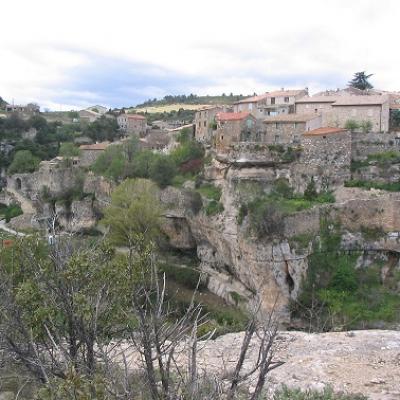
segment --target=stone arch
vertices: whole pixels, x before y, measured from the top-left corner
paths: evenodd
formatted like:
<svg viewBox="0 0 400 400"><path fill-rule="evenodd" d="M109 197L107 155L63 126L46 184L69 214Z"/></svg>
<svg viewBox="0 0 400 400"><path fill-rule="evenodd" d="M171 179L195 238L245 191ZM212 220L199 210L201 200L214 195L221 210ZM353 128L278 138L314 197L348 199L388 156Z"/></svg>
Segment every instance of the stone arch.
<svg viewBox="0 0 400 400"><path fill-rule="evenodd" d="M15 184L14 186L16 190L21 190L22 186L22 182L20 178L16 178L15 180Z"/></svg>

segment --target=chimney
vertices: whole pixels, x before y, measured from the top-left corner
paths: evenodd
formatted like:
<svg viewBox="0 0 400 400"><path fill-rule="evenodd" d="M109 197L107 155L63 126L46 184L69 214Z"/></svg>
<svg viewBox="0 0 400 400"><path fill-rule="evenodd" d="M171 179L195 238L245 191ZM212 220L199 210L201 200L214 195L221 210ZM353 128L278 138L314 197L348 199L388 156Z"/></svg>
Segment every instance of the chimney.
<svg viewBox="0 0 400 400"><path fill-rule="evenodd" d="M310 94L309 93L309 89L310 88L306 87L305 88L306 95Z"/></svg>
<svg viewBox="0 0 400 400"><path fill-rule="evenodd" d="M282 86L281 91L284 91L284 88Z"/></svg>

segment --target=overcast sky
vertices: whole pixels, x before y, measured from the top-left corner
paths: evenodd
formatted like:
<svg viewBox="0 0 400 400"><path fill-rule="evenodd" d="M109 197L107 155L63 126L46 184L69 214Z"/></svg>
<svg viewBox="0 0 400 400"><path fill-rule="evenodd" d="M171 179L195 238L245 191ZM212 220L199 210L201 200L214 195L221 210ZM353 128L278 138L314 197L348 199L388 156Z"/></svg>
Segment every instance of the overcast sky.
<svg viewBox="0 0 400 400"><path fill-rule="evenodd" d="M400 15L400 0L337 0L331 1L315 0L255 0L251 1L221 0L186 1L182 0L115 0L111 1L93 0L8 0L0 3L0 95L7 101L16 103L37 102L44 108L68 110L98 104L114 107L134 105L149 98L162 97L167 94L214 94L229 93L242 94L261 93L279 88L298 88L309 87L312 92L327 88L344 87L354 72L364 70L375 75L370 79L376 88L400 91L400 64L398 19Z"/></svg>

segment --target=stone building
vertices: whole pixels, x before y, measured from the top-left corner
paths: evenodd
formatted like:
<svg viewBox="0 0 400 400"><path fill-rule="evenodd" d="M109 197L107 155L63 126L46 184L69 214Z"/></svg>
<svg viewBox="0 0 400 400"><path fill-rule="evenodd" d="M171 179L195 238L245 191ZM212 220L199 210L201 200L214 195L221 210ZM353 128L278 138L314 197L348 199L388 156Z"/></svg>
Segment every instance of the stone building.
<svg viewBox="0 0 400 400"><path fill-rule="evenodd" d="M265 126L263 134L262 141L268 143L286 144L293 143L300 143L301 135L305 132L320 128L322 124L322 117L318 114L282 114L270 117L269 117L264 120L264 126Z"/></svg>
<svg viewBox="0 0 400 400"><path fill-rule="evenodd" d="M266 116L270 116L282 114L295 113L295 101L300 98L308 94L308 89L298 90L285 90L282 88L281 90L263 94L264 95L255 96L245 99L239 101L234 104L234 112L240 112L245 111L250 112L257 118L262 118Z"/></svg>
<svg viewBox="0 0 400 400"><path fill-rule="evenodd" d="M81 110L78 112L80 120L83 122L90 123L94 122L102 116L103 115L95 111L87 109L83 110Z"/></svg>
<svg viewBox="0 0 400 400"><path fill-rule="evenodd" d="M304 133L301 138L302 152L301 159L301 163L309 166L311 171L317 167L320 173L313 176L317 180L316 184L321 189L325 189L342 184L351 178L351 169L352 139L351 132L345 129L328 127L322 127Z"/></svg>
<svg viewBox="0 0 400 400"><path fill-rule="evenodd" d="M147 127L147 121L145 117L141 115L137 114L130 114L122 113L117 118L117 122L121 130L129 134L134 134L142 137L146 135Z"/></svg>
<svg viewBox="0 0 400 400"><path fill-rule="evenodd" d="M217 113L226 111L226 106L208 106L210 107L205 107L196 111L194 119L195 139L200 142L211 143L215 132L215 118Z"/></svg>
<svg viewBox="0 0 400 400"><path fill-rule="evenodd" d="M364 121L370 121L372 124L372 132L389 132L389 98L385 95L365 95L363 96L351 96L338 98L332 105L332 110L331 114L326 114L324 121L324 125L332 126L345 127L347 120L354 120L360 123Z"/></svg>
<svg viewBox="0 0 400 400"><path fill-rule="evenodd" d="M36 114L40 112L40 106L34 103L30 103L26 105L20 105L8 104L4 107L6 112L15 113L32 114Z"/></svg>
<svg viewBox="0 0 400 400"><path fill-rule="evenodd" d="M367 94L359 95L355 94L351 95L346 95L341 92L332 94L328 94L311 96L312 97L305 97L296 101L296 113L300 114L307 113L322 114L322 126L334 126L344 128L348 120L354 120L359 123L369 120L372 124L372 132L387 132L389 129L389 97L386 95Z"/></svg>
<svg viewBox="0 0 400 400"><path fill-rule="evenodd" d="M79 148L81 153L80 158L80 165L86 167L92 165L96 160L105 150L110 144L109 142L100 142L102 143L98 143L86 145L81 145Z"/></svg>
<svg viewBox="0 0 400 400"><path fill-rule="evenodd" d="M332 105L339 97L333 94L331 95L323 95L306 96L295 101L295 112L299 114L305 114L316 113L320 114L324 112L332 110Z"/></svg>
<svg viewBox="0 0 400 400"><path fill-rule="evenodd" d="M217 127L215 141L215 147L220 148L229 147L232 143L250 141L259 141L261 137L257 137L258 133L258 130L256 118L249 112L230 113L223 112L216 114Z"/></svg>

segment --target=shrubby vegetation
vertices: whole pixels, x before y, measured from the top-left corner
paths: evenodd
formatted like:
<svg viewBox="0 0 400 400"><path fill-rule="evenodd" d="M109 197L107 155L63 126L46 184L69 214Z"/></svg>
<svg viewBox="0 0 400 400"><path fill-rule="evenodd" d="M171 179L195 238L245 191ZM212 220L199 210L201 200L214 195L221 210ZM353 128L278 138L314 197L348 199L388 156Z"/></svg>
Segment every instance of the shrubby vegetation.
<svg viewBox="0 0 400 400"><path fill-rule="evenodd" d="M29 150L20 150L15 153L14 158L8 170L8 174L23 173L30 173L35 171L38 167L40 162L39 158L34 156Z"/></svg>
<svg viewBox="0 0 400 400"><path fill-rule="evenodd" d="M388 151L384 152L375 154L371 154L367 156L366 160L356 161L352 159L351 168L353 172L361 168L370 166L371 165L376 165L385 168L389 167L390 165L400 163L400 152L396 151Z"/></svg>
<svg viewBox="0 0 400 400"><path fill-rule="evenodd" d="M312 390L301 391L300 389L294 389L284 386L274 394L274 400L367 400L368 398L360 394L355 394L335 393L332 388L328 387L322 391Z"/></svg>
<svg viewBox="0 0 400 400"><path fill-rule="evenodd" d="M312 178L306 189L304 195L294 194L293 190L286 179L280 178L275 181L274 186L270 194L259 195L253 200L240 206L238 217L238 223L241 224L247 215L251 232L260 238L266 236L282 234L283 225L282 220L285 216L310 208L317 204L332 203L335 201L334 196L329 192L325 192L317 193L314 180Z"/></svg>
<svg viewBox="0 0 400 400"><path fill-rule="evenodd" d="M400 183L398 182L388 183L371 181L359 180L349 180L344 183L345 188L346 187L356 187L365 189L369 190L372 189L376 189L388 191L393 192L399 192L400 190Z"/></svg>
<svg viewBox="0 0 400 400"><path fill-rule="evenodd" d="M327 331L333 329L368 328L378 321L392 322L398 320L400 316L400 296L396 288L400 276L394 276L382 284L381 279L381 270L384 264L378 261L364 269L355 267L360 252L345 252L340 249L341 237L340 225L326 217L321 219L321 225L319 237L313 239L313 251L309 258L308 272L298 301L294 302L292 309L294 316L299 316L308 321L310 329Z"/></svg>
<svg viewBox="0 0 400 400"><path fill-rule="evenodd" d="M164 187L173 183L182 182L189 179L193 179L201 171L203 164L204 151L201 146L189 138L187 131L183 130L179 139L181 145L168 155L156 153L149 150L139 150L137 139L133 138L122 145L117 145L109 146L93 164L92 169L96 174L100 174L117 182L127 178L141 178L150 179L157 183L160 187Z"/></svg>
<svg viewBox="0 0 400 400"><path fill-rule="evenodd" d="M20 215L23 213L21 207L17 204L14 203L7 206L1 203L0 204L0 219L4 218L6 222L9 222L11 219Z"/></svg>

